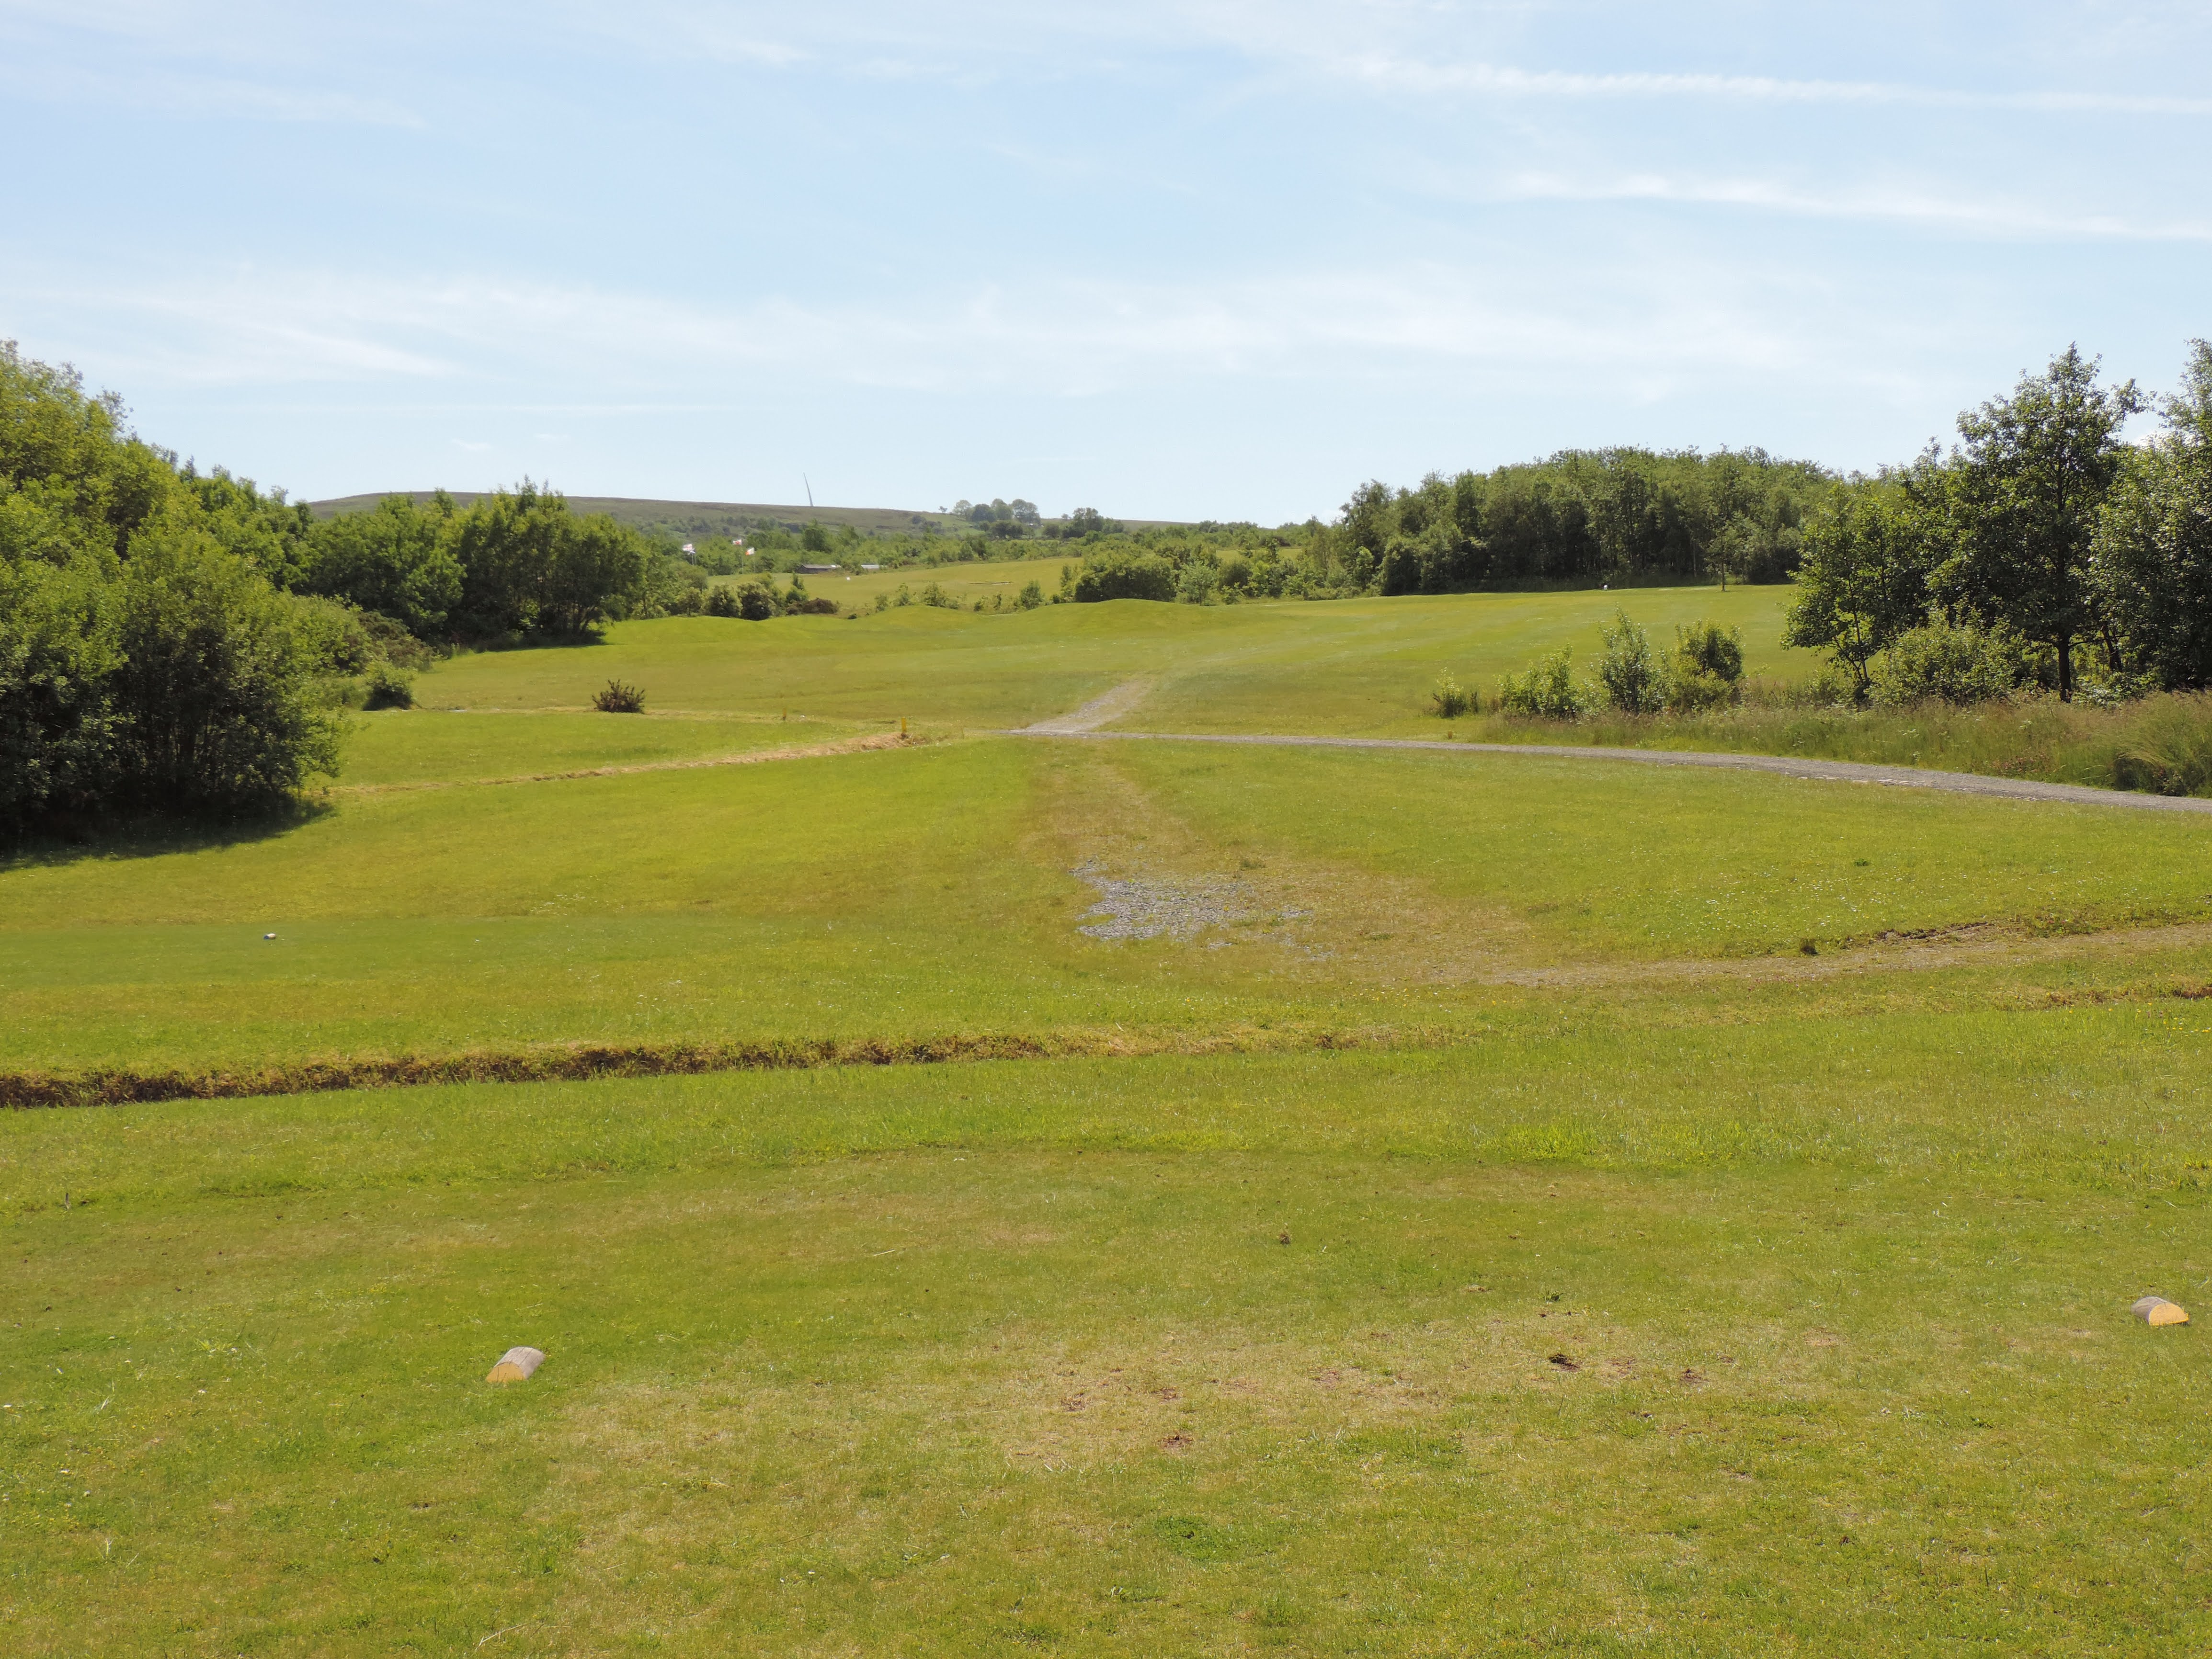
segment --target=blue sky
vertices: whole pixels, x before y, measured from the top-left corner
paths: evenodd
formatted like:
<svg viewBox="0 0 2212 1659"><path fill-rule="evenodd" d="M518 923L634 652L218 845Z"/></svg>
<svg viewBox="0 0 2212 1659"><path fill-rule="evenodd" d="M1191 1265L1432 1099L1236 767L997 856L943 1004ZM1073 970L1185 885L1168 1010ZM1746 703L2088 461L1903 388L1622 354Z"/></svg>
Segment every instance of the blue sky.
<svg viewBox="0 0 2212 1659"><path fill-rule="evenodd" d="M147 436L304 495L545 478L574 493L792 501L924 507L995 495L1137 516L1290 519L1332 514L1352 485L1608 443L1767 448L1854 467L1903 458L2071 340L2159 389L2212 319L2212 3L2004 5L1275 3L743 3L0 0L1 334L123 392Z"/></svg>

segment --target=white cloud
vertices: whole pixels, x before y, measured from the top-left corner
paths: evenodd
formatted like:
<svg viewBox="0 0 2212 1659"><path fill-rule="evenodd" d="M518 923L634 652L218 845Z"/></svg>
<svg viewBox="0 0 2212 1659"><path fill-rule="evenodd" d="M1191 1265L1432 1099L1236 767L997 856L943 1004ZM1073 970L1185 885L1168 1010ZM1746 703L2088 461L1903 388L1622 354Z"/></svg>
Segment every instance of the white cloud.
<svg viewBox="0 0 2212 1659"><path fill-rule="evenodd" d="M1639 72L1597 74L1533 70L1482 64L1435 63L1384 54L1350 57L1334 66L1337 74L1377 89L1434 94L1458 93L1509 98L1618 99L1684 99L1774 104L1889 106L1971 110L2197 116L2212 115L2212 99L2057 90L1988 91L1870 82L1851 82L1703 73Z"/></svg>
<svg viewBox="0 0 2212 1659"><path fill-rule="evenodd" d="M1909 184L1810 189L1753 178L1697 178L1655 173L1626 173L1596 179L1533 172L1505 176L1495 183L1443 185L1452 194L1482 201L1645 202L1731 206L1811 217L1898 222L1991 236L2051 240L2212 241L2212 220L2178 218L2158 219L2053 208L2002 198L1976 199L1941 194Z"/></svg>
<svg viewBox="0 0 2212 1659"><path fill-rule="evenodd" d="M1483 264L1404 264L1384 270L1316 270L1173 283L1055 279L941 289L889 302L811 303L775 295L720 307L653 295L480 276L416 281L256 269L124 287L49 283L0 299L52 323L54 334L104 340L100 368L139 385L436 387L436 406L593 410L726 406L796 376L856 386L951 393L999 390L1055 397L1136 391L1181 397L1242 379L1431 382L1442 376L1593 374L1640 397L1692 380L1817 373L1866 386L1878 379L1856 343L1875 326L1829 294L1808 308L1799 278L1705 264L1596 270L1569 283L1504 258Z"/></svg>

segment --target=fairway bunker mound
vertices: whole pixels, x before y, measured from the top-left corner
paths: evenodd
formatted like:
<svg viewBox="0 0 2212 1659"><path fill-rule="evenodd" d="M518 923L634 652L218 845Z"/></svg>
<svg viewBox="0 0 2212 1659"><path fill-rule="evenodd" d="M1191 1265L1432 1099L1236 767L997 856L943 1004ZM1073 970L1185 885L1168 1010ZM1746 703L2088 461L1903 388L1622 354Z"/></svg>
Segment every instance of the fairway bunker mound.
<svg viewBox="0 0 2212 1659"><path fill-rule="evenodd" d="M1099 892L1101 900L1083 915L1105 918L1079 928L1086 936L1107 939L1168 938L1185 941L1209 927L1222 927L1254 918L1248 903L1250 890L1245 883L1229 878L1109 878L1097 865L1084 865L1073 872Z"/></svg>

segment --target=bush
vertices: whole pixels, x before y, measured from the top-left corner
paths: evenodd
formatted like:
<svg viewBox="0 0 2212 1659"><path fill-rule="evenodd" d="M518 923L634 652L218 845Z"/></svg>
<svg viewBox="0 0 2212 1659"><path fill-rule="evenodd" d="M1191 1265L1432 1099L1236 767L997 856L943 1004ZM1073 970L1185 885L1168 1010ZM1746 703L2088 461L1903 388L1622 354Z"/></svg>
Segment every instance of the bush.
<svg viewBox="0 0 2212 1659"><path fill-rule="evenodd" d="M1605 651L1597 670L1598 679L1611 706L1628 714L1656 713L1666 702L1665 677L1652 651L1648 635L1622 611L1617 611L1614 625L1604 631Z"/></svg>
<svg viewBox="0 0 2212 1659"><path fill-rule="evenodd" d="M778 614L778 603L774 591L765 580L753 578L741 584L734 591L735 615L748 621L767 620Z"/></svg>
<svg viewBox="0 0 2212 1659"><path fill-rule="evenodd" d="M644 695L641 689L617 680L610 680L606 687L593 696L593 707L601 713L642 714L644 708Z"/></svg>
<svg viewBox="0 0 2212 1659"><path fill-rule="evenodd" d="M0 838L74 830L100 815L143 812L226 817L280 804L312 775L335 771L341 726L329 702L325 675L357 671L375 655L367 617L348 607L280 592L265 573L287 574L307 526L300 510L220 473L205 478L121 432L116 399L88 397L74 372L24 361L10 343L0 342Z"/></svg>
<svg viewBox="0 0 2212 1659"><path fill-rule="evenodd" d="M1176 598L1185 604L1203 605L1215 601L1219 583L1219 572L1212 563L1200 560L1194 560L1184 566L1176 581Z"/></svg>
<svg viewBox="0 0 2212 1659"><path fill-rule="evenodd" d="M1073 581L1073 598L1080 604L1130 598L1165 602L1176 598L1177 574L1174 564L1158 555L1109 553L1085 561Z"/></svg>
<svg viewBox="0 0 2212 1659"><path fill-rule="evenodd" d="M1022 610L1032 610L1042 606L1044 599L1040 583L1033 579L1020 590L1017 602Z"/></svg>
<svg viewBox="0 0 2212 1659"><path fill-rule="evenodd" d="M116 637L121 660L110 679L118 726L116 805L130 809L225 817L273 807L313 774L335 774L340 727L320 700L313 648L303 636L299 604L273 589L250 565L195 530L171 527L137 538L122 570Z"/></svg>
<svg viewBox="0 0 2212 1659"><path fill-rule="evenodd" d="M110 680L117 667L115 561L111 553L103 560L85 556L59 568L37 557L14 562L0 556L0 837L16 836L51 819L96 807L112 785L116 761Z"/></svg>
<svg viewBox="0 0 2212 1659"><path fill-rule="evenodd" d="M410 708L414 706L410 678L387 661L379 661L372 665L368 675L365 707L371 710Z"/></svg>
<svg viewBox="0 0 2212 1659"><path fill-rule="evenodd" d="M2022 651L2019 641L1979 629L1953 625L1939 619L1899 636L1876 662L1870 678L1870 694L1875 704L1892 707L1932 700L1965 706L2008 695L2022 678Z"/></svg>
<svg viewBox="0 0 2212 1659"><path fill-rule="evenodd" d="M1684 672L1706 675L1731 686L1740 682L1744 675L1740 631L1732 628L1725 628L1708 619L1677 630L1676 657Z"/></svg>
<svg viewBox="0 0 2212 1659"><path fill-rule="evenodd" d="M1438 718L1458 719L1474 712L1475 698L1447 672L1439 677L1431 692L1432 711Z"/></svg>
<svg viewBox="0 0 2212 1659"><path fill-rule="evenodd" d="M1663 695L1666 709L1676 714L1695 714L1734 704L1740 699L1743 672L1740 632L1705 619L1687 628L1677 628L1677 643L1667 663Z"/></svg>
<svg viewBox="0 0 2212 1659"><path fill-rule="evenodd" d="M1589 697L1571 674L1571 647L1562 647L1559 651L1538 661L1524 677L1504 676L1500 683L1500 708L1504 713L1530 717L1569 720L1577 719L1589 711Z"/></svg>

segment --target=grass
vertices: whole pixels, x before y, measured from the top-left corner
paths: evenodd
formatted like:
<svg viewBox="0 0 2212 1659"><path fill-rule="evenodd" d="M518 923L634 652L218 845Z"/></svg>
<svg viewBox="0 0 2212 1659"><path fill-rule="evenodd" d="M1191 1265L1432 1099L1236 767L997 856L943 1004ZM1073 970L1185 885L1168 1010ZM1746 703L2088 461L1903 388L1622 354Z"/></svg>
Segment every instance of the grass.
<svg viewBox="0 0 2212 1659"><path fill-rule="evenodd" d="M520 1652L700 1651L1461 1652L1468 1644L1731 1651L1942 1651L1966 1640L2045 1651L2172 1652L2204 1639L2203 1609L2141 1584L2187 1581L2208 1516L2194 1454L2209 1389L2195 1328L2149 1334L2119 1311L2142 1288L2184 1296L2203 1277L2200 1138L2174 1133L2197 1085L2193 1029L2108 1007L1685 1034L1662 1057L1589 1030L1428 1055L1093 1062L377 1094L324 1100L23 1115L8 1122L11 1342L0 1365L7 1604L17 1651L453 1652L491 1637ZM527 1389L493 1392L475 1380L513 1340L554 1355ZM1806 1056L1830 1045L1863 1061L1846 1095L1807 1076Z"/></svg>
<svg viewBox="0 0 2212 1659"><path fill-rule="evenodd" d="M1139 606L622 627L602 647L460 658L418 682L434 708L363 720L350 782L289 826L57 849L0 866L0 1072L198 1072L571 1055L571 1045L941 1043L1064 1057L397 1088L0 1113L0 1648L12 1654L899 1654L2176 1652L2206 1646L2203 1336L2127 1318L2147 1291L2204 1310L2212 1144L2201 1060L2212 1028L2211 826L2160 815L1528 757L1054 742L959 734L1056 712L1134 677L1185 717L1373 731L1442 643L1519 665L1545 627L1583 628L1592 595L1205 610ZM1115 880L1183 925L1151 939L1085 935L1098 887ZM522 1388L481 1382L503 1349L526 1341L552 1356ZM647 716L578 712L614 677L645 685Z"/></svg>
<svg viewBox="0 0 2212 1659"><path fill-rule="evenodd" d="M1138 745L1060 745L1000 739L744 767L671 769L490 787L385 790L349 797L285 836L21 866L7 874L0 945L0 1068L47 1072L105 1066L258 1067L356 1055L433 1054L568 1041L635 1044L1120 1030L1159 1038L1272 1023L1315 1030L1463 1025L1516 972L1632 962L1740 960L1966 927L2044 934L2206 916L2203 825L2075 808L1533 758ZM1077 869L1225 883L1237 915L1193 942L1098 940L1079 931L1097 896ZM540 717L497 715L527 738Z"/></svg>
<svg viewBox="0 0 2212 1659"><path fill-rule="evenodd" d="M858 568L872 556L865 545L808 558L843 562L844 569L835 574L816 574L801 577L811 594L833 599L843 607L872 607L879 594L891 600L902 586L915 599L932 583L964 608L980 599L988 605L996 597L1011 605L1027 584L1035 581L1048 599L1059 591L1060 568L1067 563L1080 563L1079 555L989 562L957 562L937 566L921 565L869 573ZM779 584L790 580L779 575Z"/></svg>
<svg viewBox="0 0 2212 1659"><path fill-rule="evenodd" d="M641 716L543 711L515 714L389 710L356 717L348 743L343 784L349 788L521 780L569 772L678 764L838 742L880 727L803 720L796 724L775 716L659 714L649 709Z"/></svg>
<svg viewBox="0 0 2212 1659"><path fill-rule="evenodd" d="M600 646L475 653L443 665L416 681L416 697L429 708L580 709L610 678L642 685L649 708L883 722L904 717L940 729L1006 729L1060 713L1133 678L1152 682L1151 696L1121 725L1138 729L1199 732L1275 731L1434 737L1426 692L1443 669L1484 684L1558 642L1595 647L1600 627L1624 596L1654 629L1710 615L1741 628L1752 670L1774 675L1810 672L1815 659L1780 647L1782 589L1640 589L1632 593L1486 594L1310 603L1284 601L1203 607L1122 601L983 615L917 605L854 617L789 617L760 623L704 617L611 625ZM927 580L1014 581L1024 567L993 563L854 580L920 586ZM1048 592L1056 587L1058 563L1049 561Z"/></svg>

